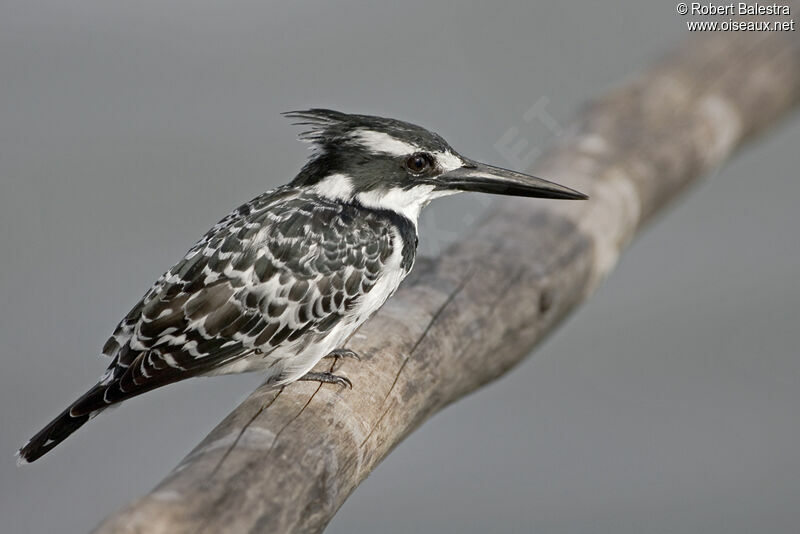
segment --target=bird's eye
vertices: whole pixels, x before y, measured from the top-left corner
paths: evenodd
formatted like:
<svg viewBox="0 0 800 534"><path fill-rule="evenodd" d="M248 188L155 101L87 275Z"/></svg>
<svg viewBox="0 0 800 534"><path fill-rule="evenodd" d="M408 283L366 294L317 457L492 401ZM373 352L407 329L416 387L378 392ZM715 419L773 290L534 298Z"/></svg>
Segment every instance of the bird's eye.
<svg viewBox="0 0 800 534"><path fill-rule="evenodd" d="M431 165L430 161L430 157L426 154L422 153L417 153L412 155L406 160L405 164L408 170L415 174L421 173L427 170Z"/></svg>

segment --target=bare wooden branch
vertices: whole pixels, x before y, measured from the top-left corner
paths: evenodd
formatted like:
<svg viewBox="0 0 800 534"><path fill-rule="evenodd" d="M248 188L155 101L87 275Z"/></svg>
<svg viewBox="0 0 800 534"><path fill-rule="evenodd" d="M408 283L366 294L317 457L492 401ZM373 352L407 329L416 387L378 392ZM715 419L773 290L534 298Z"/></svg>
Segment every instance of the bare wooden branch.
<svg viewBox="0 0 800 534"><path fill-rule="evenodd" d="M354 389L300 382L276 391L261 387L239 406L152 491L101 523L96 533L320 532L352 491L401 440L442 407L508 371L599 284L638 229L681 190L720 163L748 137L777 122L800 98L800 48L797 33L733 33L714 33L692 41L649 71L589 105L532 171L590 194L590 202L550 202L518 199L502 200L481 225L435 260L416 267L418 273L349 343L364 360L338 362L337 370L352 379Z"/></svg>

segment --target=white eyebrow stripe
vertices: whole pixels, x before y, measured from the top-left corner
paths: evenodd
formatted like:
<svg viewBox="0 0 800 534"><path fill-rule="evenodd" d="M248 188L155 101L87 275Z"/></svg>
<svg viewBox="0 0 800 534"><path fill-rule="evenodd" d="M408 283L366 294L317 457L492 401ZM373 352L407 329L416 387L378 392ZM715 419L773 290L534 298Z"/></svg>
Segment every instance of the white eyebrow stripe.
<svg viewBox="0 0 800 534"><path fill-rule="evenodd" d="M372 130L366 130L362 129L355 132L354 137L360 144L372 152L377 153L384 153L398 156L409 155L422 150L418 146L400 140L386 133Z"/></svg>
<svg viewBox="0 0 800 534"><path fill-rule="evenodd" d="M449 151L438 151L433 153L433 155L438 163L445 172L453 170L464 165L464 162L456 155Z"/></svg>

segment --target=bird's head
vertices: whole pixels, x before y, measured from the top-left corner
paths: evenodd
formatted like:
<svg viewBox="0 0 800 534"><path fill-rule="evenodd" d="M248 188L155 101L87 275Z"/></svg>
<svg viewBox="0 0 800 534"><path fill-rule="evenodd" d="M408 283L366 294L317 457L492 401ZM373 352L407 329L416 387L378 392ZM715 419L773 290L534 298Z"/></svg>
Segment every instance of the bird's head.
<svg viewBox="0 0 800 534"><path fill-rule="evenodd" d="M460 155L440 136L419 126L397 120L365 115L347 114L331 110L314 109L286 113L296 124L307 128L299 137L314 144L314 154L292 183L296 186L313 188L317 194L345 202L358 202L367 207L395 211L416 223L420 210L433 199L460 192L469 191L518 196L560 199L586 199L586 195L543 179L477 162Z"/></svg>

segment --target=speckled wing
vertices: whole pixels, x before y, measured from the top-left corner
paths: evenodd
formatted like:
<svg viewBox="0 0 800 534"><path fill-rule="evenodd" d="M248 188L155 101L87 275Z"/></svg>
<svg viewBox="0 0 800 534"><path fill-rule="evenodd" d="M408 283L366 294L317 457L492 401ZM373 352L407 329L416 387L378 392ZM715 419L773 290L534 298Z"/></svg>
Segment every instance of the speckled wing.
<svg viewBox="0 0 800 534"><path fill-rule="evenodd" d="M394 231L389 220L363 211L353 214L353 208L283 188L265 194L242 206L214 226L174 267L165 273L121 322L102 351L114 359L100 384L71 408L74 416L86 414L168 383L209 372L255 352L268 354L280 345L294 342L296 348L326 335L371 290L394 249Z"/></svg>

